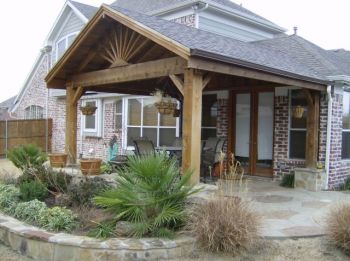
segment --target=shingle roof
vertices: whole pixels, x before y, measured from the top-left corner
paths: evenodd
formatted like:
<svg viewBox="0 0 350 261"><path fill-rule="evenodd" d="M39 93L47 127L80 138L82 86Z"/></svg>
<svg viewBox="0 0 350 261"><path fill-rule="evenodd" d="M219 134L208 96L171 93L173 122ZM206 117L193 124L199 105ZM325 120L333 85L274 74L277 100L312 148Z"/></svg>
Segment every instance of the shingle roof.
<svg viewBox="0 0 350 261"><path fill-rule="evenodd" d="M86 18L91 19L98 9L97 7L92 6L77 2L73 1L70 0L71 3L83 14Z"/></svg>
<svg viewBox="0 0 350 261"><path fill-rule="evenodd" d="M219 56L223 59L232 59L238 64L249 66L254 66L272 69L276 71L289 73L320 80L322 81L326 79L324 75L320 75L317 71L307 65L300 62L294 57L283 51L273 49L260 43L248 43L230 38L172 22L114 6L112 6L113 9L120 12L167 37L191 49L192 53L197 50L210 54Z"/></svg>
<svg viewBox="0 0 350 261"><path fill-rule="evenodd" d="M194 3L198 2L198 0L117 0L110 5L113 6L118 6L126 9L143 13L147 13L160 10L166 9L170 9L182 3L189 3L193 2ZM212 5L219 5L226 9L226 10L230 11L234 10L250 16L264 20L270 23L272 23L266 19L239 5L229 0L205 0L201 2L206 2Z"/></svg>
<svg viewBox="0 0 350 261"><path fill-rule="evenodd" d="M281 35L281 36L271 39L259 41L255 42L256 45L263 46L276 50L287 53L299 62L306 65L311 68L321 77L331 76L338 75L350 75L350 52L343 50L335 50L329 51L325 50L318 46L308 41L303 38L296 35Z"/></svg>
<svg viewBox="0 0 350 261"><path fill-rule="evenodd" d="M0 103L0 109L2 108L3 110L3 108L7 109L11 109L14 104L14 102L16 98L16 96L14 96Z"/></svg>

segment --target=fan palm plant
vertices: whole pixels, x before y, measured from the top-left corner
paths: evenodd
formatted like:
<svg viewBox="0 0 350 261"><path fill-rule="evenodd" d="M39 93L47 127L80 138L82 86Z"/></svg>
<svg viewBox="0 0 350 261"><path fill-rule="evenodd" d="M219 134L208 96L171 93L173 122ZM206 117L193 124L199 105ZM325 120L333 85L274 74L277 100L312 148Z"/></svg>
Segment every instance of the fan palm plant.
<svg viewBox="0 0 350 261"><path fill-rule="evenodd" d="M96 204L112 212L115 216L116 221L122 220L130 222L130 236L140 237L145 236L173 237L175 230L183 225L186 220L185 207L185 200L187 196L196 192L191 186L187 186L191 175L191 171L187 171L184 175L180 176L175 160L169 159L165 154L158 154L142 157L129 157L126 168L119 170L119 176L116 178L117 184L116 188L106 191L94 198Z"/></svg>
<svg viewBox="0 0 350 261"><path fill-rule="evenodd" d="M30 168L36 168L41 166L47 159L47 158L46 154L41 151L36 145L32 144L25 144L13 149L9 151L8 150L7 156L10 161L12 161L15 166L23 170Z"/></svg>

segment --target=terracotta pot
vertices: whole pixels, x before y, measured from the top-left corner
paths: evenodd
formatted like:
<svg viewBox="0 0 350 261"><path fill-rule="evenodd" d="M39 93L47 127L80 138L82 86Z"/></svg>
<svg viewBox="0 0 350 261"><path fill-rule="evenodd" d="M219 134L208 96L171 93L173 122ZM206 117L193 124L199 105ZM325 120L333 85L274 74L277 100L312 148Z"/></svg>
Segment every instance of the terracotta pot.
<svg viewBox="0 0 350 261"><path fill-rule="evenodd" d="M81 159L80 162L80 167L83 175L99 175L100 173L100 169L102 160L100 159L93 158L91 159Z"/></svg>
<svg viewBox="0 0 350 261"><path fill-rule="evenodd" d="M48 155L50 162L51 167L56 168L62 168L66 166L67 158L67 154L63 153L51 153L53 154L48 154Z"/></svg>

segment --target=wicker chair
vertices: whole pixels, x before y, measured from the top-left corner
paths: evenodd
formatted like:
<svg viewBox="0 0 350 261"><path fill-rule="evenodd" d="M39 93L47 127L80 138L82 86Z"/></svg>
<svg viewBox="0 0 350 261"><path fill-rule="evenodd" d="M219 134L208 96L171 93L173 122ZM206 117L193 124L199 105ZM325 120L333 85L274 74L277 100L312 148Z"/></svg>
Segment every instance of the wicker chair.
<svg viewBox="0 0 350 261"><path fill-rule="evenodd" d="M134 140L135 150L135 154L139 156L155 155L155 148L152 141L142 139L144 140Z"/></svg>

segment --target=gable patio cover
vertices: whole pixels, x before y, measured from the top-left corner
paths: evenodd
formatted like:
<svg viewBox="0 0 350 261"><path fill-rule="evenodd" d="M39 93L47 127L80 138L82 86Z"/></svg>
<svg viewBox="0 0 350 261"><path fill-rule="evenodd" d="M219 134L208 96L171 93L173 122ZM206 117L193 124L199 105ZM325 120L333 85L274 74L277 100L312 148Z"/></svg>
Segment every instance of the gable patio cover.
<svg viewBox="0 0 350 261"><path fill-rule="evenodd" d="M201 113L201 100L203 89L209 90L228 89L237 86L241 87L248 86L258 87L295 86L308 89L310 103L315 103L314 94L325 90L328 83L325 77L285 52L277 51L257 43L247 43L143 14L103 4L58 62L53 67L45 78L48 88L66 89L66 150L72 163L76 161L77 102L86 91L93 91L149 95L155 88L161 88L166 84L170 86L169 94L183 101L183 161L182 165L183 169L192 168L194 172L192 183L199 182Z"/></svg>

